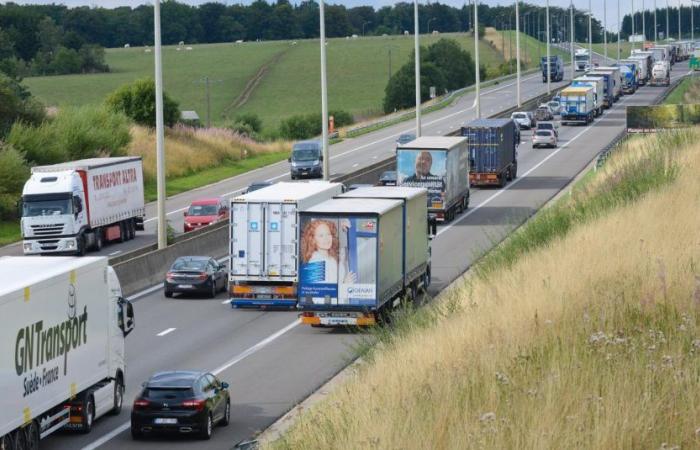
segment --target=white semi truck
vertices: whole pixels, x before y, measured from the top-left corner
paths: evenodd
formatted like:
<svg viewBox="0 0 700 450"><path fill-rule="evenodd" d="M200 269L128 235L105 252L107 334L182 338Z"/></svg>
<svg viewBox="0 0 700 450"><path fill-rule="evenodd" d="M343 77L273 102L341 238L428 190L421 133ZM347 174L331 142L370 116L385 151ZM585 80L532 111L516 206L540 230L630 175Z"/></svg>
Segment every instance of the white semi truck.
<svg viewBox="0 0 700 450"><path fill-rule="evenodd" d="M23 250L25 255L47 254L62 254L83 255L89 250L100 250L105 242L116 241L121 242L134 238L137 229L143 229L143 218L145 214L142 159L138 157L116 157L87 159L48 166L33 167L31 176L24 186L22 196L22 210L21 227L23 239Z"/></svg>
<svg viewBox="0 0 700 450"><path fill-rule="evenodd" d="M587 66L590 62L590 55L587 49L577 49L574 56L575 66L575 71L585 71Z"/></svg>
<svg viewBox="0 0 700 450"><path fill-rule="evenodd" d="M132 305L123 298L117 276L104 257L72 258L6 257L0 259L0 376L0 449L37 449L39 440L60 429L74 429L86 433L90 431L95 419L106 414L117 414L121 411L125 382L125 338L134 327L134 317Z"/></svg>

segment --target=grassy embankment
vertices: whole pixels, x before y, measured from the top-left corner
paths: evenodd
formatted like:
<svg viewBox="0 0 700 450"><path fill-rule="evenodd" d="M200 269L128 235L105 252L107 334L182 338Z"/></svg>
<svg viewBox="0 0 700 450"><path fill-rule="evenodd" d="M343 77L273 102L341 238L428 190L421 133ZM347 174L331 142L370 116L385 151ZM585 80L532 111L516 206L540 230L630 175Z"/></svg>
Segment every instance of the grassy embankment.
<svg viewBox="0 0 700 450"><path fill-rule="evenodd" d="M232 117L240 113L256 113L262 118L264 129L276 129L281 120L292 115L320 111L320 65L318 40L298 40L295 45L288 41L258 43L193 45L191 51L177 51L175 47L165 47L163 56L164 66L164 88L185 110L196 109L203 121L206 113L204 85L195 82L205 76L221 82L211 84L212 118L213 124L223 124L225 111ZM389 53L391 49L391 69L394 74L408 59L413 49L413 36L389 36L354 39L330 39L327 48L329 92L329 108L351 112L359 119L380 114L389 71ZM144 48L107 49L106 60L114 72L105 74L26 78L25 83L33 94L48 105L76 105L101 103L109 92L135 79L153 75L153 53L144 53ZM444 37L456 39L468 52L473 53L474 40L464 34L421 35L421 43L426 46ZM228 109L239 97L247 85L268 61L267 70L244 104L238 108ZM497 66L503 62L502 55L483 42L480 47L482 65ZM274 60L282 52L281 58Z"/></svg>
<svg viewBox="0 0 700 450"><path fill-rule="evenodd" d="M328 399L307 412L273 448L576 448L696 448L700 443L700 245L698 241L700 184L696 174L700 169L699 130L633 139L614 154L603 168L550 208L544 210L482 260L469 277L461 279L433 305L398 319L394 329L376 333L379 343L368 355L369 362L348 383L329 395Z"/></svg>
<svg viewBox="0 0 700 450"><path fill-rule="evenodd" d="M521 70L525 70L538 67L543 56L546 56L546 43L538 40L521 32L520 37ZM491 41L496 49L503 55L505 60L514 60L517 54L516 47L516 32L513 30L498 31L493 28L486 27L484 39ZM566 63L570 62L569 53L554 46L550 46L550 55L560 55ZM513 63L513 72L516 70Z"/></svg>
<svg viewBox="0 0 700 450"><path fill-rule="evenodd" d="M671 93L664 102L664 104L694 104L700 102L700 78L693 76L689 77L686 77Z"/></svg>

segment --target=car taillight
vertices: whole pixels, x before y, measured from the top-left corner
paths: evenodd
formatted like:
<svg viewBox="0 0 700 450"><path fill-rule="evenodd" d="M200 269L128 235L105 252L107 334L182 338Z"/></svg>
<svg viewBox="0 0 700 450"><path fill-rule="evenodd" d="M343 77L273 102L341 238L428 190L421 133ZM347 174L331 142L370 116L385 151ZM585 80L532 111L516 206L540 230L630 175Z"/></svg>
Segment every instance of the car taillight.
<svg viewBox="0 0 700 450"><path fill-rule="evenodd" d="M147 400L139 398L135 400L133 405L134 409L142 409L148 407L150 404L151 403Z"/></svg>
<svg viewBox="0 0 700 450"><path fill-rule="evenodd" d="M303 312L302 315L304 317L314 317L316 313L310 312L306 311L308 312Z"/></svg>
<svg viewBox="0 0 700 450"><path fill-rule="evenodd" d="M201 411L204 409L206 402L205 400L200 400L195 399L191 400L187 400L182 402L182 407L185 408L195 409L197 411Z"/></svg>

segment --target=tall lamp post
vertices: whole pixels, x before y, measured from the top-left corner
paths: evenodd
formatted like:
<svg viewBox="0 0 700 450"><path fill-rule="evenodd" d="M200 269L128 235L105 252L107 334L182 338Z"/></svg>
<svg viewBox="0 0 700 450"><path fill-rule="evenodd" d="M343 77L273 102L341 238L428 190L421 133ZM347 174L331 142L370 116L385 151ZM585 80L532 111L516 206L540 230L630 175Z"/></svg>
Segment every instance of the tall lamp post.
<svg viewBox="0 0 700 450"><path fill-rule="evenodd" d="M323 166L323 180L329 180L330 172L329 162L328 127L328 109L327 86L326 55L326 44L325 21L324 0L319 0L320 27L321 77L322 122L322 144Z"/></svg>
<svg viewBox="0 0 700 450"><path fill-rule="evenodd" d="M167 247L167 227L165 209L166 192L165 187L165 167L164 134L163 99L162 77L161 38L160 0L155 0L154 5L154 33L155 55L156 123L157 182L157 217L158 215L157 228L158 248L162 249Z"/></svg>
<svg viewBox="0 0 700 450"><path fill-rule="evenodd" d="M589 51L589 65L592 69L593 66L592 61L592 53L593 55L592 48L592 17L591 0L589 0L588 21L588 29Z"/></svg>
<svg viewBox="0 0 700 450"><path fill-rule="evenodd" d="M517 106L521 108L521 73L520 50L520 30L519 1L521 0L515 0L515 17L516 39L516 86Z"/></svg>
<svg viewBox="0 0 700 450"><path fill-rule="evenodd" d="M415 72L415 90L416 112L416 137L421 137L421 104L420 57L419 32L418 0L414 0L414 32Z"/></svg>
<svg viewBox="0 0 700 450"><path fill-rule="evenodd" d="M570 49L571 71L571 79L573 80L575 77L575 69L574 44L575 35L574 34L574 11L573 0L571 0L570 5Z"/></svg>
<svg viewBox="0 0 700 450"><path fill-rule="evenodd" d="M546 40L546 58L547 80L547 94L551 94L551 72L550 49L551 40L550 37L550 28L549 5L549 0L546 0L546 34L545 32Z"/></svg>
<svg viewBox="0 0 700 450"><path fill-rule="evenodd" d="M476 118L481 118L480 97L480 73L479 50L479 42L478 19L478 0L474 0L474 29L475 51L475 86Z"/></svg>

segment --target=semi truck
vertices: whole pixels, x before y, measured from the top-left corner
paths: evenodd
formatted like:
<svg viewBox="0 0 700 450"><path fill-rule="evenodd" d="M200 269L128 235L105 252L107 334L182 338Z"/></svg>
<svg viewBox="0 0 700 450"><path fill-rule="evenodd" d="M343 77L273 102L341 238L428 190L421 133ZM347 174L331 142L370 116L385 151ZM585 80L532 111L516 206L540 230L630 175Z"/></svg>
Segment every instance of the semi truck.
<svg viewBox="0 0 700 450"><path fill-rule="evenodd" d="M281 182L250 193L232 198L230 202L229 263L229 291L232 308L248 307L269 308L278 307L295 308L297 301L298 271L298 260L299 250L297 236L299 212L342 193L343 184L317 181L304 183Z"/></svg>
<svg viewBox="0 0 700 450"><path fill-rule="evenodd" d="M123 242L134 238L137 230L142 230L145 211L142 161L140 157L116 157L87 159L48 166L39 166L32 168L31 176L24 185L21 200L21 225L24 255L53 254L83 255L89 250L99 251L106 242Z"/></svg>
<svg viewBox="0 0 700 450"><path fill-rule="evenodd" d="M576 49L574 57L575 66L575 70L581 72L585 71L586 67L591 61L589 53L587 49Z"/></svg>
<svg viewBox="0 0 700 450"><path fill-rule="evenodd" d="M615 80L614 74L610 71L599 70L595 69L597 70L590 71L586 73L586 76L599 76L604 78L604 97L603 102L604 108L611 108L619 96L619 85L616 85Z"/></svg>
<svg viewBox="0 0 700 450"><path fill-rule="evenodd" d="M644 52L637 50L633 50L631 54L629 59L633 60L640 60L642 65L642 75L644 84L648 83L651 77L651 71L654 61L653 53L649 52Z"/></svg>
<svg viewBox="0 0 700 450"><path fill-rule="evenodd" d="M670 64L665 61L660 61L655 63L652 69L652 76L649 85L654 86L670 86Z"/></svg>
<svg viewBox="0 0 700 450"><path fill-rule="evenodd" d="M591 86L579 86L575 87L568 87L562 90L560 94L560 101L562 104L562 110L561 119L562 125L582 124L586 125L592 122L596 105L595 100L594 88Z"/></svg>
<svg viewBox="0 0 700 450"><path fill-rule="evenodd" d="M546 84L548 76L547 73L547 68L549 68L550 77L550 81L557 82L563 80L564 74L564 66L563 61L561 57L557 55L549 57L549 62L547 61L547 57L545 56L541 58L541 70L544 84L545 82Z"/></svg>
<svg viewBox="0 0 700 450"><path fill-rule="evenodd" d="M428 230L425 219L428 191L393 187L394 195L401 199L388 199L371 196L367 198L339 198L326 201L300 213L300 284L299 305L302 323L314 326L369 326L386 321L392 310L404 301L414 301L420 288L426 288L430 282L430 256Z"/></svg>
<svg viewBox="0 0 700 450"><path fill-rule="evenodd" d="M664 46L657 46L647 49L654 54L654 62L667 62L669 65L669 71L671 66L671 57L669 49Z"/></svg>
<svg viewBox="0 0 700 450"><path fill-rule="evenodd" d="M73 430L86 433L91 430L95 419L107 414L117 415L121 412L125 383L125 339L135 326L133 307L123 298L117 276L104 257L60 257L52 258L30 257L0 257L0 272L3 281L0 286L0 389L3 394L0 412L0 449L38 449L40 440L59 430Z"/></svg>
<svg viewBox="0 0 700 450"><path fill-rule="evenodd" d="M637 85L638 87L644 85L646 82L646 76L647 72L646 67L646 61L643 59L631 58L620 60L620 64L623 64L627 66L635 72Z"/></svg>
<svg viewBox="0 0 700 450"><path fill-rule="evenodd" d="M636 91L637 85L636 66L632 63L631 67L620 62L619 66L622 81L621 88L623 94L628 95L634 94Z"/></svg>
<svg viewBox="0 0 700 450"><path fill-rule="evenodd" d="M614 81L613 91L614 101L618 101L623 94L622 89L623 79L620 67L616 66L599 66L592 72L607 72L611 73Z"/></svg>
<svg viewBox="0 0 700 450"><path fill-rule="evenodd" d="M700 70L700 50L693 50L691 57L690 55L689 67L691 70L696 71Z"/></svg>
<svg viewBox="0 0 700 450"><path fill-rule="evenodd" d="M453 220L455 216L468 208L470 196L469 171L469 154L467 138L462 137L420 137L412 141L397 147L396 159L397 165L397 186L424 188L428 190L427 203L429 216L432 220L447 222Z"/></svg>
<svg viewBox="0 0 700 450"><path fill-rule="evenodd" d="M603 114L604 102L605 97L604 92L605 83L606 81L604 77L600 76L582 76L574 79L571 84L571 87L579 87L592 86L594 90L594 97L595 103L594 116L599 116Z"/></svg>
<svg viewBox="0 0 700 450"><path fill-rule="evenodd" d="M517 146L520 141L516 138L515 125L511 119L478 119L470 122L465 126L461 128L461 135L467 137L469 148L470 170L470 184L478 186L495 186L503 187L507 182L516 178L518 166L517 157Z"/></svg>

